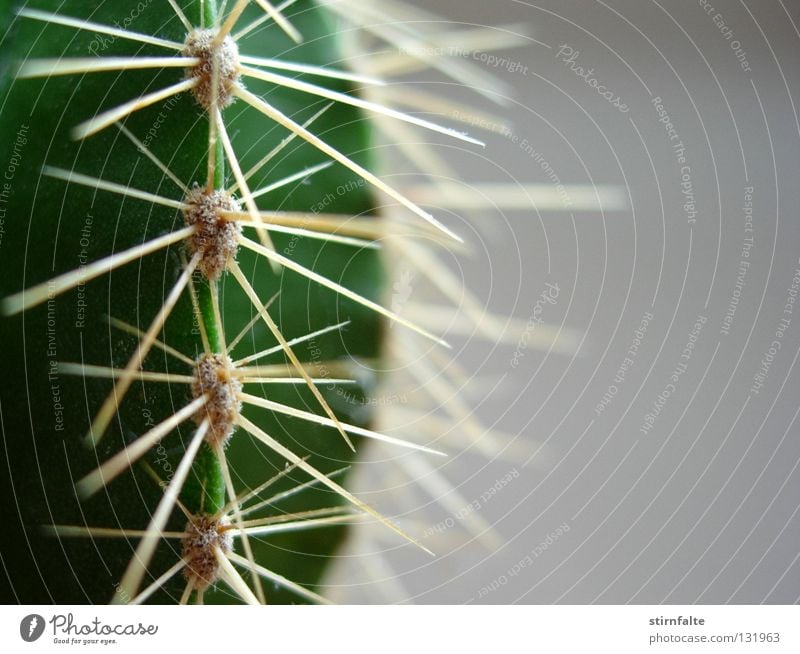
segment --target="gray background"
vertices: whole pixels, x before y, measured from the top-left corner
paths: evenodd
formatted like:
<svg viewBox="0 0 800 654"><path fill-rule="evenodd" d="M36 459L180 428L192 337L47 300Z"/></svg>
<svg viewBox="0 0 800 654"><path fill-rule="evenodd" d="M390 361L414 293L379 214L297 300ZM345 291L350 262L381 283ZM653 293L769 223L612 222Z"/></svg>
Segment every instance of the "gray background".
<svg viewBox="0 0 800 654"><path fill-rule="evenodd" d="M800 342L800 307L783 314L800 256L797 212L800 130L797 114L800 6L788 0L715 0L710 16L696 0L552 1L546 2L439 0L423 3L456 25L527 25L532 38L528 46L500 53L520 65L492 69L513 87L514 105L500 113L512 120L516 139L471 131L488 141L486 150L448 146L442 148L467 182L551 183L518 142L524 137L538 150L565 184L618 184L629 199L625 211L493 211L480 218L484 229L470 234L477 253L455 270L491 311L528 321L547 282L560 286L558 301L542 310L546 322L578 330L584 335L576 356L526 349L517 369L510 365L516 348L475 339L457 345L456 360L471 372L467 398L485 424L517 437L523 454L494 458L468 453L437 464L466 502L480 501L479 515L502 539L490 545L470 534L464 521L420 493L379 492L366 473L361 487L370 500L413 528L449 519L455 526L424 540L439 556L430 560L393 540L354 537L329 581L333 596L352 601L531 603L795 603L800 597L800 494L797 356ZM651 100L659 95L685 147L698 216L692 225L683 207L680 167ZM687 367L648 434L639 432L644 418L668 383L699 315L706 319ZM740 299L727 335L721 329L736 285L745 233L745 187L753 187L753 242ZM631 110L620 113L556 57L562 43L580 52L577 62L621 98ZM605 412L596 412L647 311L653 314L639 352ZM753 380L784 316L790 319L760 392L753 392ZM484 503L479 497L499 479L516 470L520 474ZM751 71L743 70L730 42L739 41ZM716 13L733 32L728 40L712 18ZM452 98L473 97L450 85Z"/></svg>

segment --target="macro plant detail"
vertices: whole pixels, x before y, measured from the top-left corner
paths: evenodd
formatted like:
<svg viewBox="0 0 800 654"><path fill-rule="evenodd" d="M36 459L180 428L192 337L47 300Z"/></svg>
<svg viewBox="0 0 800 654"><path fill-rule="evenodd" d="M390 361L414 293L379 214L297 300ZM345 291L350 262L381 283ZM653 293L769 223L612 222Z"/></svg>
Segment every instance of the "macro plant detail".
<svg viewBox="0 0 800 654"><path fill-rule="evenodd" d="M339 650L388 640L388 649L506 647L531 639L558 652L566 640L592 651L605 628L611 649L633 651L667 642L758 642L791 649L793 624L775 606L800 601L798 388L800 263L791 208L800 129L794 90L800 3L571 1L381 0L10 0L0 6L0 490L0 592L8 641L54 646L229 648L257 642L270 622L238 620L236 629L213 629L215 612L245 617L248 606L322 605L310 630L303 611L273 609L269 645ZM529 619L498 632L495 621L473 619L504 606L546 617L532 638ZM591 630L574 630L561 604L590 625L598 603L630 615L632 630L602 616ZM416 605L414 628L398 630L394 606ZM354 613L359 633L330 639L344 612Z"/></svg>
<svg viewBox="0 0 800 654"><path fill-rule="evenodd" d="M86 0L52 12L46 1L19 9L13 20L14 49L5 65L4 134L35 114L24 177L14 187L30 215L27 228L14 230L13 274L4 283L4 328L23 354L8 367L34 382L16 402L53 405L53 426L44 415L5 414L3 426L27 434L34 453L25 464L40 469L39 457L54 457L47 475L29 475L36 510L22 520L37 532L25 546L76 568L63 598L112 602L327 601L314 590L349 524L372 522L426 556L429 546L346 488L357 451L370 442L389 448L389 465L445 507L456 508L460 494L427 459L463 449L512 460L522 452L513 438L480 424L460 398L465 373L448 358L442 332L513 341L524 328L487 312L437 256L440 250L468 251L461 238L413 199L424 187L402 188L372 171L371 146L383 139L429 177L431 192L451 195L439 180L453 175L434 147L413 135L432 133L476 147L478 139L418 115L446 113L463 122L508 130L501 120L382 79L428 68L431 45L448 36L395 28L394 21L429 17L394 1L359 12L351 2L166 2L152 5L123 30L115 24L111 7ZM365 413L370 394L385 392L404 368L431 404L444 406L451 423L414 409L388 406ZM456 59L436 70L504 105L508 90L469 62ZM386 270L412 270L440 296L423 304L411 299L408 278L400 301L387 302ZM533 346L572 353L576 335L542 328ZM519 40L459 31L464 46L513 47ZM467 530L491 547L502 540L479 516L471 516ZM55 434L61 449L40 447L37 433ZM77 216L84 216L75 252L70 234ZM92 555L77 543L87 538L95 547ZM335 20L355 23L340 34ZM62 328L64 314L78 317Z"/></svg>
<svg viewBox="0 0 800 654"><path fill-rule="evenodd" d="M53 264L49 277L26 259L38 248L50 246L26 237L19 285L9 280L4 309L13 319L3 325L24 339L37 315L50 325L77 293L81 310L102 306L101 284L115 284L104 300L107 310L80 321L79 334L51 333L49 373L67 393L83 391L85 408L83 438L76 438L75 423L66 421L61 400L55 432L63 432L70 477L78 494L67 511L53 510L50 492L44 501L52 518L45 531L65 549L74 537L113 540L110 550L134 549L113 595L114 602L140 602L171 590L183 601L203 601L208 588L219 580L243 602L267 601L259 576L306 600L319 598L309 590L257 562L250 537L261 534L296 534L372 517L411 542L417 541L332 479L347 469L324 470L282 443L244 414L245 405L292 418L291 439L301 442L295 423L312 423L314 441L338 464L349 462L355 447L352 437L369 438L436 456L438 450L342 421L323 394L323 387L353 383L348 378L333 378L329 371L353 368L341 360L302 362L294 348L358 325L360 355L373 356L380 352L377 314L436 342L438 337L372 299L382 276L376 249L396 230L406 238L457 238L447 227L344 151L369 142L362 111L476 143L462 133L352 94L354 84L380 85L380 80L308 62L243 54L245 44L267 27L293 43L303 41L302 32L283 12L293 4L304 22L325 33L325 11L307 2L266 3L243 0L230 4L169 2L152 10L148 23L164 22L151 32L118 28L95 18L109 9L77 2L71 15L27 6L19 10L17 45L37 44L4 65L16 80L6 80L10 98L30 97L37 87L42 97L59 99L74 76L80 78L75 104L58 102L51 136L63 151L59 157L42 147L29 175L62 193L64 204L43 202L31 187L31 222L39 231L85 209L84 240L112 246L99 258L83 252L78 269ZM245 521L242 503L258 495L237 494L227 450L235 432L244 433L270 454L280 482L293 484L280 499L321 491L352 508L303 503L302 510ZM362 310L358 317L308 330L295 338L269 314L272 305L284 305L289 274L307 279L306 288L332 291L311 307L316 325L338 305L336 295ZM267 211L256 200L279 197L277 191L318 185L324 191L326 174L330 180L349 178L339 212L313 212L285 197ZM360 258L362 293L338 281L341 272L321 272L276 247L274 237L291 237L290 245L317 242L316 259ZM231 125L267 117L271 147L241 154ZM371 186L423 221L393 228L374 216ZM177 432L184 445L171 448L167 479L146 459ZM137 515L122 517L131 485L154 502ZM276 92L288 90L303 117L296 119L270 100ZM92 51L97 34L109 37L108 56L66 56L84 48ZM279 399L305 388L307 411ZM94 78L115 75L114 102ZM333 455L329 435L338 431L347 453ZM155 574L171 556L159 543L177 537L167 571ZM288 482L277 460L308 479ZM338 138L314 134L325 122L342 133ZM65 52L52 52L51 32L66 40ZM117 215L117 228L107 231L100 213ZM249 336L254 346L245 357L232 356ZM184 530L168 531L178 509L183 514ZM243 323L229 345L228 328L239 315ZM261 359L282 353L287 363L261 365ZM147 428L131 428L137 408ZM306 82L300 76L324 77L331 85ZM162 87L157 81L177 73L183 77ZM176 56L150 55L150 50L173 50ZM284 163L300 150L303 164ZM162 130L166 109L175 125ZM264 293L264 278L272 278L272 293ZM84 519L71 522L58 518L77 513ZM249 89L267 84L270 96ZM72 479L93 458L97 465ZM180 569L186 586L174 590ZM306 163L315 151L327 160ZM5 112L6 128L19 117ZM119 527L102 526L110 514ZM332 551L336 536L320 548ZM275 342L269 347L254 347L269 338ZM233 564L250 574L248 583ZM111 394L101 390L112 379ZM48 138L41 124L38 139ZM258 509L273 508L261 499Z"/></svg>

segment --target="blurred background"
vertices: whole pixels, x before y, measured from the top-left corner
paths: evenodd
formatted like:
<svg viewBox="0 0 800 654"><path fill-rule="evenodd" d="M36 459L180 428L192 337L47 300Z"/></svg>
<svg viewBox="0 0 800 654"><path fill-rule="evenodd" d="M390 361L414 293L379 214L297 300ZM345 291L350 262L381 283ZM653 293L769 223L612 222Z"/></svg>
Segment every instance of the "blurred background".
<svg viewBox="0 0 800 654"><path fill-rule="evenodd" d="M446 322L454 350L446 362L391 333L407 361L434 367L434 375L382 399L382 421L408 425L425 416L455 456L430 462L373 449L357 483L365 498L394 516L438 555L431 559L375 530L354 530L323 590L339 601L441 603L795 603L800 597L800 437L797 358L800 351L800 224L798 220L800 5L790 0L557 0L540 2L431 0L412 4L443 18L416 17L415 26L441 38L452 50L474 42L474 52L441 55L465 60L500 79L509 97L500 105L441 75L410 71L407 79L461 107L467 102L485 117L467 131L487 142L485 149L423 138L458 176L438 176L433 187L400 158L391 168L430 208L468 238L472 251L468 257L440 256L439 260L479 302L484 331ZM394 266L393 308L424 313L427 291L424 271ZM452 107L436 117L451 124L460 117ZM475 313L462 295L458 316Z"/></svg>

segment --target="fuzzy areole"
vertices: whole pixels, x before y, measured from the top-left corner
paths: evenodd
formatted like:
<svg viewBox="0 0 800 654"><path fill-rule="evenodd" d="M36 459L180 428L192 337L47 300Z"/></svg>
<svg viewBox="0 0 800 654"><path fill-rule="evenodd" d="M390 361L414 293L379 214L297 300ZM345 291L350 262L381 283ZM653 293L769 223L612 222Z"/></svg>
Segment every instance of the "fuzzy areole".
<svg viewBox="0 0 800 654"><path fill-rule="evenodd" d="M216 582L218 578L219 564L214 550L218 549L224 554L231 551L233 538L225 522L206 516L193 517L187 524L186 529L187 536L182 540L182 556L186 563L184 575L187 581L193 581L193 586L196 591L203 591Z"/></svg>
<svg viewBox="0 0 800 654"><path fill-rule="evenodd" d="M237 222L226 220L220 215L222 211L237 212L241 210L240 204L230 195L220 189L209 192L204 188L197 186L191 189L185 200L187 207L184 211L184 221L187 226L196 226L196 233L188 239L188 250L192 255L199 251L203 255L197 266L207 280L218 280L225 269L229 260L236 255L239 244L238 238L241 233L241 227Z"/></svg>
<svg viewBox="0 0 800 654"><path fill-rule="evenodd" d="M236 420L242 406L238 396L242 389L242 384L233 374L233 364L230 358L223 354L210 353L202 355L196 362L195 375L196 379L192 386L192 391L195 398L206 394L207 402L194 418L198 425L207 419L210 424L206 438L207 441L223 445L227 442L235 430Z"/></svg>
<svg viewBox="0 0 800 654"><path fill-rule="evenodd" d="M241 84L239 70L239 52L236 43L229 35L217 43L217 30L197 29L188 34L184 46L183 55L200 59L199 64L186 69L186 79L197 79L198 84L191 90L200 105L207 110L213 107L225 108L234 102L232 91L236 83ZM213 74L215 61L218 65L217 98L216 106L214 103Z"/></svg>

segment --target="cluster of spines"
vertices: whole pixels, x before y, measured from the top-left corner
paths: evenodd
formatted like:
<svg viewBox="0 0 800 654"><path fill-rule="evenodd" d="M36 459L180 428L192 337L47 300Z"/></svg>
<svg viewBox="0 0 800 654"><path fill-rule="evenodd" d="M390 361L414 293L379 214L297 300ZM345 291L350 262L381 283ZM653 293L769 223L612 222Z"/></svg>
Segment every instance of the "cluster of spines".
<svg viewBox="0 0 800 654"><path fill-rule="evenodd" d="M235 571L230 561L237 561L255 575L269 576L253 559L247 533L261 525L246 527L225 458L225 446L236 427L241 427L286 458L288 462L311 475L314 483L324 484L349 501L359 512L368 513L413 541L389 521L300 458L240 414L243 401L337 429L352 448L348 432L430 452L428 448L341 423L318 390L317 384L348 380L313 379L296 355L236 262L236 251L243 245L265 256L272 264L289 268L427 336L431 335L379 305L275 252L270 241L269 229L372 248L383 233L380 224L356 221L351 229L347 217L316 218L309 230L307 216L259 212L247 180L266 162L245 173L240 166L222 118L222 110L238 97L291 131L290 140L298 136L391 195L436 228L449 231L419 207L308 130L311 120L302 126L243 87L242 75L293 88L469 139L419 118L263 69L280 68L366 82L363 78L340 71L241 57L230 33L250 0L238 0L226 16L215 15L212 2L206 4L200 28L194 28L177 5L169 2L189 31L183 45L129 32L126 37L177 49L179 56L104 60L42 60L26 62L18 72L21 78L117 69L183 67L184 80L99 115L75 128L77 138L86 138L114 124L183 191L182 199L174 199L55 168L45 168L44 173L55 178L149 201L183 211L185 228L47 282L47 295L67 290L113 268L179 242L186 243L183 271L148 330L124 326L141 338L129 365L120 370L64 363L62 372L116 378L115 387L93 422L86 441L95 445L106 430L123 396L135 380L191 384L192 401L77 483L84 497L102 488L183 421L192 418L198 425L124 576L119 595L139 601L153 590L138 592L147 567L174 507L179 505L189 521L182 537L182 564L167 572L183 569L187 582L184 600L221 578L245 601L265 599L259 583L254 583L255 596ZM208 178L204 186L184 184L119 121L135 111L188 89L209 117ZM280 376L266 367L245 365L260 357L254 354L244 362L232 362L225 339L218 301L217 282L225 270L235 278L273 335L298 377ZM178 498L198 450L204 443L216 452L230 502L225 515L192 514ZM181 294L188 289L201 327L204 352L194 360L159 341L157 337ZM265 380L307 384L328 417L305 412L245 393L245 384ZM192 365L191 375L143 372L146 355L155 346ZM23 17L103 32L113 28L31 10L22 10ZM9 298L5 304L13 313L41 302L44 284ZM269 17L296 36L279 8L258 0ZM342 515L312 518L305 514L296 528L340 522ZM230 531L241 537L246 559L237 556L230 547ZM236 181L232 188L221 188L225 159ZM255 228L259 242L244 237L242 227ZM193 279L197 270L205 280L198 289ZM59 527L55 531L68 536L75 529ZM244 211L232 192L239 192ZM264 193L281 186L273 183Z"/></svg>
<svg viewBox="0 0 800 654"><path fill-rule="evenodd" d="M115 124L182 192L182 199L168 198L50 167L43 171L52 177L173 207L184 212L184 228L126 252L119 253L10 298L5 306L15 312L38 303L54 291L61 292L156 250L183 242L187 253L183 273L147 332L112 321L140 337L139 347L125 370L65 365L63 371L117 378L116 387L94 422L87 440L94 443L102 436L122 396L135 379L191 384L193 401L78 483L85 496L101 488L181 422L194 418L196 433L143 538L122 584L140 602L181 568L187 580L185 600L196 590L199 602L209 580L223 579L244 601L264 601L260 585L254 582L255 595L231 566L232 560L252 573L276 580L274 574L255 564L247 539L264 526L245 524L225 460L224 446L239 426L312 477L311 483L324 484L349 501L360 514L370 514L407 538L397 527L239 414L243 402L337 429L348 443L348 432L429 453L431 449L340 422L317 389L317 384L347 380L315 379L294 354L292 347L321 333L286 340L236 262L236 252L241 245L262 255L274 266L285 267L370 308L422 336L439 341L431 332L440 328L436 306L419 308L418 319L433 325L430 331L283 256L271 248L270 230L371 248L391 236L401 255L428 275L452 301L459 304L452 275L414 237L437 241L456 236L409 198L313 134L309 128L325 109L301 125L243 86L243 77L265 81L373 112L389 137L403 141L402 125L420 126L474 143L467 135L390 108L378 95L378 91L417 110L432 111L443 101L420 94L393 94L370 74L360 74L240 55L236 41L270 19L296 40L301 37L282 13L294 0L275 7L264 0L255 0L266 13L234 34L233 30L250 0L237 0L227 14L214 14L214 2L206 2L200 26L195 28L173 0L168 0L188 32L183 44L125 31L124 37L176 50L177 57L27 61L19 71L20 78L132 68L183 68L184 80L103 113L77 127L74 134L82 139ZM314 174L331 163L316 165L256 191L249 187L250 178L296 137L308 142L426 221L421 227L410 227L405 220L390 224L348 217L258 211L257 197ZM119 121L135 111L183 91L191 91L209 119L208 178L203 186L184 184ZM230 353L251 324L230 343L226 345L218 303L217 282L224 271L230 273L253 303L257 320L263 320L279 345L233 362ZM223 109L238 98L289 130L291 135L250 170L242 171L221 114ZM178 497L194 456L203 442L216 452L230 499L224 512L194 515L182 506ZM192 359L156 339L179 295L189 289L201 329L204 353ZM136 594L166 521L176 504L185 512L188 526L181 535L185 556L142 594ZM305 412L245 393L245 384L254 383L303 383L309 386L327 417ZM351 96L274 72L279 69L365 83L375 99ZM143 361L152 346L166 350L192 367L192 374L181 376L141 372ZM475 85L496 100L504 95L474 68L458 64L445 71L455 79ZM324 515L280 521L284 527L309 528L355 519L353 513L322 509ZM24 17L110 33L114 28L31 10L21 10ZM390 71L428 64L423 57L375 57L374 69ZM493 318L481 313L473 298L467 298L468 317L492 338L502 334ZM388 18L376 6L359 15L348 0L321 3L349 18ZM472 439L493 454L499 450L481 425L466 419ZM383 23L360 26L399 48L405 42ZM407 151L415 163L445 165L424 145ZM248 365L278 351L290 359L290 367ZM240 536L247 558L236 555L228 543L230 535ZM235 183L224 189L223 161L228 161ZM243 228L254 228L259 240L244 237ZM205 281L197 288L192 278L197 270ZM74 535L73 528L57 528L59 534ZM191 552L198 564L189 566L186 552ZM454 112L467 121L469 112ZM420 457L414 469L427 465ZM206 542L209 551L197 551ZM469 416L465 407L459 419Z"/></svg>

